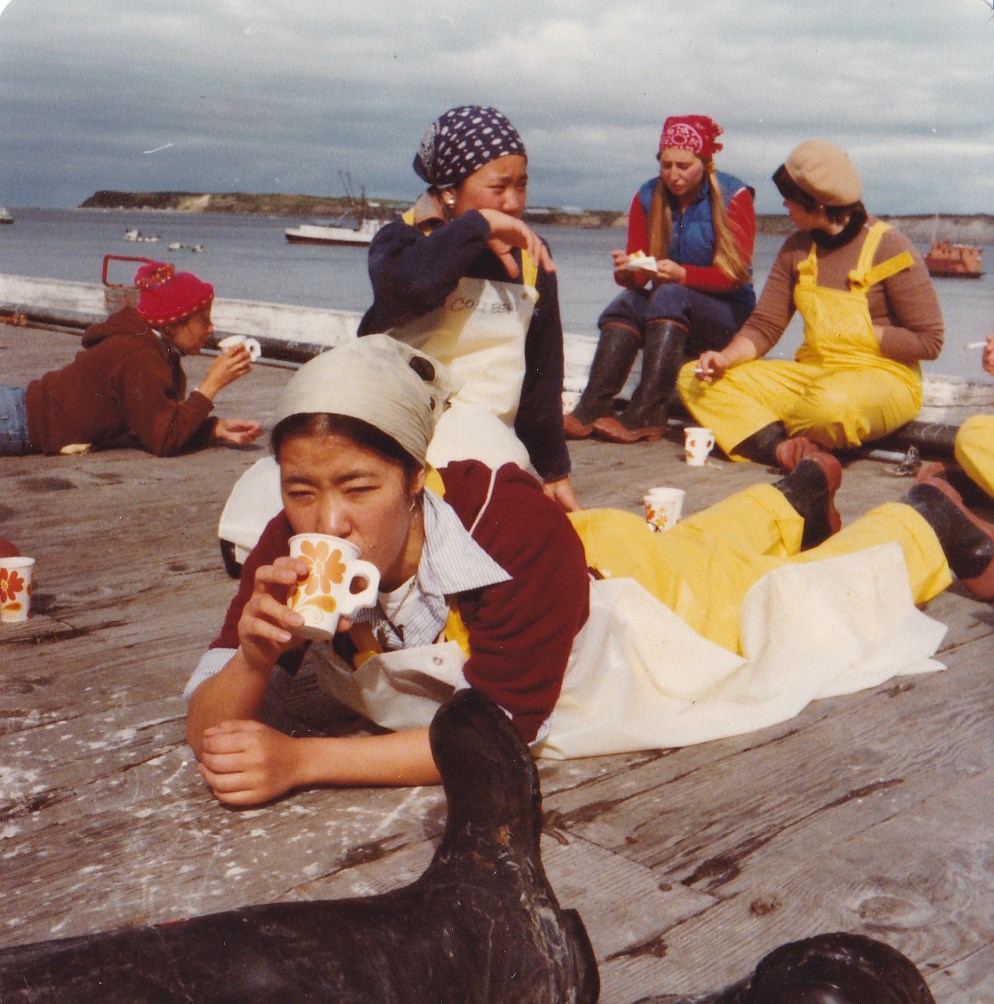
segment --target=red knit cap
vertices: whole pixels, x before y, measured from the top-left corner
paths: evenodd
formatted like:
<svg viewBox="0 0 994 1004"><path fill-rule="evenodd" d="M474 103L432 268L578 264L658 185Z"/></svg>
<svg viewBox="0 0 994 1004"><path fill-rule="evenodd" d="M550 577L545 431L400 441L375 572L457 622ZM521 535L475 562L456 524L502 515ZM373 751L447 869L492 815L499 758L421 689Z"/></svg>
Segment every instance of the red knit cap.
<svg viewBox="0 0 994 1004"><path fill-rule="evenodd" d="M723 131L720 126L709 117L700 115L686 115L684 116L671 116L666 119L662 131L659 148L660 152L665 148L677 148L691 151L703 160L710 160L716 152L724 147L716 141Z"/></svg>
<svg viewBox="0 0 994 1004"><path fill-rule="evenodd" d="M136 272L134 281L139 290L139 299L137 308L148 324L158 327L186 320L210 304L214 297L214 287L188 272L177 273L173 264L162 262L152 262L141 266Z"/></svg>

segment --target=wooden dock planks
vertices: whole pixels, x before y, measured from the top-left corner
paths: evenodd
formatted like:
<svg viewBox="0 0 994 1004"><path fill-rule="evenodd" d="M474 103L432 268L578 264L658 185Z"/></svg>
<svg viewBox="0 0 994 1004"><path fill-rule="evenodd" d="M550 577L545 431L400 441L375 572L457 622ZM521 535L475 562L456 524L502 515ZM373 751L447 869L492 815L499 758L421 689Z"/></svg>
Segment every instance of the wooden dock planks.
<svg viewBox="0 0 994 1004"><path fill-rule="evenodd" d="M215 803L201 783L184 736L182 685L218 625L234 587L221 565L215 530L221 507L237 475L263 454L263 447L216 449L164 461L127 448L77 458L0 458L0 531L38 559L35 616L26 626L0 626L0 945L192 916L254 902L362 894L407 883L425 867L444 823L444 799L437 789L302 792L267 808L233 812ZM866 693L816 702L791 722L739 737L689 748L558 763L540 762L548 826L542 849L561 903L580 909L599 956L606 1003L703 992L740 978L776 943L840 928L883 937L921 966L938 1001L961 1004L994 999L994 924L989 906L994 888L994 843L989 824L994 782L992 609L953 587L928 609L950 627L941 654L948 671L894 680ZM772 471L716 460L696 471L683 465L675 442L625 448L596 443L573 444L576 489L584 503L639 511L645 488L673 482L686 488L689 513L755 480L775 481ZM75 335L0 328L0 380L17 385L68 361L79 346ZM904 492L908 482L886 473L887 464L862 460L848 465L839 501L845 519ZM268 419L287 369L261 367L220 395L218 413ZM207 367L200 359L186 363L191 387Z"/></svg>

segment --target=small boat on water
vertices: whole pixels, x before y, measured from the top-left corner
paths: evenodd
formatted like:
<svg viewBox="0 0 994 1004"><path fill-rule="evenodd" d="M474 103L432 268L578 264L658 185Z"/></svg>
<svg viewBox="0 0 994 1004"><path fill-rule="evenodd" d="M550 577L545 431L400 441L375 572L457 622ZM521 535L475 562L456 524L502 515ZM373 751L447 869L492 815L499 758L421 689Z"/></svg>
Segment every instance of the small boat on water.
<svg viewBox="0 0 994 1004"><path fill-rule="evenodd" d="M310 223L284 230L287 242L298 244L341 246L368 246L374 235L384 226L385 221L367 218L360 218L354 227L349 225L345 219L332 224Z"/></svg>
<svg viewBox="0 0 994 1004"><path fill-rule="evenodd" d="M0 206L0 225L7 224L14 224L14 219L5 207Z"/></svg>
<svg viewBox="0 0 994 1004"><path fill-rule="evenodd" d="M983 274L981 269L982 249L972 245L951 243L947 241L935 241L924 260L929 273L932 277L966 278L980 278Z"/></svg>
<svg viewBox="0 0 994 1004"><path fill-rule="evenodd" d="M172 242L168 244L168 250L173 251L184 250L196 253L202 253L204 249L202 245L198 244L191 245L178 242Z"/></svg>
<svg viewBox="0 0 994 1004"><path fill-rule="evenodd" d="M161 237L157 235L145 235L140 230L132 228L125 231L124 237L125 241L141 243L152 243L161 241Z"/></svg>

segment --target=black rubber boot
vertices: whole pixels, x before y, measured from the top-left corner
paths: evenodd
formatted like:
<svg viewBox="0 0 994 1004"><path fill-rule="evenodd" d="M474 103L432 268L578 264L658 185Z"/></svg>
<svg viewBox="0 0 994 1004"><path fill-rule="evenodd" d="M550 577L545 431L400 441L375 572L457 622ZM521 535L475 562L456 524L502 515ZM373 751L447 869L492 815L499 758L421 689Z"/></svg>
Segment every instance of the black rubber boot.
<svg viewBox="0 0 994 1004"><path fill-rule="evenodd" d="M994 540L977 525L947 493L933 483L914 485L903 500L921 514L935 532L951 570L960 580L974 580L990 569L994 558Z"/></svg>
<svg viewBox="0 0 994 1004"><path fill-rule="evenodd" d="M777 421L765 426L742 441L731 450L731 454L744 457L751 461L769 466L778 466L776 455L776 448L789 437L782 422Z"/></svg>
<svg viewBox="0 0 994 1004"><path fill-rule="evenodd" d="M834 496L841 483L841 466L835 457L823 452L816 457L802 460L792 472L773 485L804 520L801 550L806 550L821 543L841 528L841 518L834 504Z"/></svg>
<svg viewBox="0 0 994 1004"><path fill-rule="evenodd" d="M591 367L587 385L572 415L579 426L591 426L597 418L612 415L614 401L628 377L641 346L641 340L637 332L626 326L608 322L601 329L598 344Z"/></svg>
<svg viewBox="0 0 994 1004"><path fill-rule="evenodd" d="M646 428L665 429L670 405L679 371L685 360L684 355L688 332L686 327L676 322L666 320L647 323L643 344L643 358L641 378L628 406L619 418L621 422L628 430L637 431Z"/></svg>

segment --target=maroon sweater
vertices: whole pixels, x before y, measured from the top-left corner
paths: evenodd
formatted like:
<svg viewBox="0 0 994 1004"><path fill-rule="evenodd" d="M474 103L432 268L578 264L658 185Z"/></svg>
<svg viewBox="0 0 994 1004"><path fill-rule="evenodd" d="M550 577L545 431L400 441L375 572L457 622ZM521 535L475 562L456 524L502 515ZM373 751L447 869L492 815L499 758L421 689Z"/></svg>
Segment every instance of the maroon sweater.
<svg viewBox="0 0 994 1004"><path fill-rule="evenodd" d="M86 330L82 340L83 349L69 365L31 382L26 389L26 404L31 445L45 453L56 453L69 444L82 443L103 444L125 434L135 434L146 449L157 456L172 456L189 446L205 442L215 421L209 418L214 402L196 391L184 400L186 384L179 353L151 330L136 309L128 306Z"/></svg>
<svg viewBox="0 0 994 1004"><path fill-rule="evenodd" d="M453 597L468 632L471 655L463 670L468 682L509 712L524 741L532 741L557 702L574 638L588 618L589 582L582 543L564 513L543 494L537 481L510 463L498 471L492 497L486 502L491 470L476 461L457 461L439 471L445 487L444 498L468 529L486 503L486 511L474 533L474 539L511 576L510 580ZM238 648L237 624L252 593L256 569L289 553L289 538L293 532L283 512L270 522L243 567L239 589L227 612L221 633L211 648Z"/></svg>

